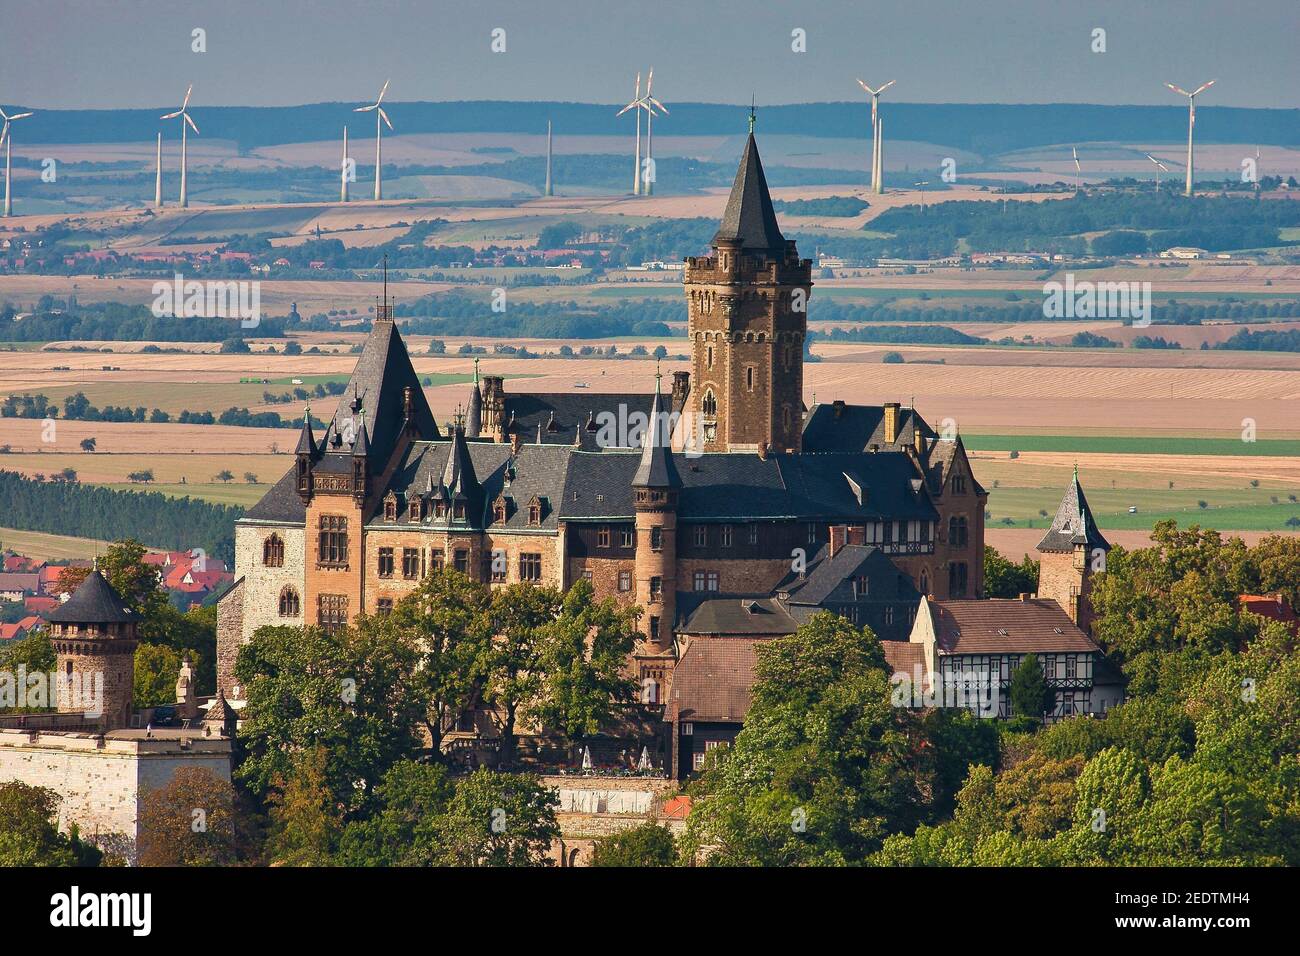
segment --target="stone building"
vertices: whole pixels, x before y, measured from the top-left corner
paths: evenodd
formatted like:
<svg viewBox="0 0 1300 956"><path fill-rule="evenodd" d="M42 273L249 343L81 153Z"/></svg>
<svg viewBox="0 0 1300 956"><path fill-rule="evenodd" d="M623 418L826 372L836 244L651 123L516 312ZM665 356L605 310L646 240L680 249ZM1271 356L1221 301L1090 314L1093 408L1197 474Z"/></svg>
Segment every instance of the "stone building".
<svg viewBox="0 0 1300 956"><path fill-rule="evenodd" d="M1095 575L1105 571L1106 558L1111 546L1099 530L1079 481L1077 467L1050 527L1037 546L1040 557L1038 596L1054 600L1080 629L1091 636L1093 615L1089 597Z"/></svg>
<svg viewBox="0 0 1300 956"><path fill-rule="evenodd" d="M528 581L564 588L585 577L598 595L641 608L641 639L629 664L647 703L663 708L675 669L696 640L722 639L714 624L759 612L768 620L797 621L824 604L905 635L918 596L981 597L985 491L975 479L959 435L938 435L914 409L900 405L803 404L803 360L811 266L779 230L752 133L710 255L689 259L684 272L692 365L644 394L509 393L501 376L479 374L455 423L436 424L385 300L339 405L319 440L305 420L293 468L236 524L236 584L219 605L218 694L236 711L244 700L232 672L238 649L265 623L341 627L360 613L384 614L433 568L450 566L492 586Z"/></svg>

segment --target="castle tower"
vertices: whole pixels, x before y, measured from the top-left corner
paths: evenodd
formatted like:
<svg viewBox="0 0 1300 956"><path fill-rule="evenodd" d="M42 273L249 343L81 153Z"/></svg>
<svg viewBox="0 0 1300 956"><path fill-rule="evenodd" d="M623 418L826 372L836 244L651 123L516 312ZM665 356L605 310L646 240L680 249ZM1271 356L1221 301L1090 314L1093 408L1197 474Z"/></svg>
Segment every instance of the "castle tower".
<svg viewBox="0 0 1300 956"><path fill-rule="evenodd" d="M1094 574L1104 572L1106 556L1111 547L1098 528L1080 484L1076 465L1071 483L1068 487L1051 526L1037 546L1040 553L1038 596L1055 600L1080 629L1090 634L1093 616L1089 598Z"/></svg>
<svg viewBox="0 0 1300 956"><path fill-rule="evenodd" d="M802 359L807 327L807 301L812 285L810 260L799 258L794 241L786 241L779 230L751 126L750 132L720 228L712 241L712 255L687 258L684 278L688 299L688 317L693 356L688 409L702 434L704 451L753 450L800 451L802 424Z"/></svg>
<svg viewBox="0 0 1300 956"><path fill-rule="evenodd" d="M138 642L139 616L129 608L100 572L95 568L68 600L48 615L52 644L57 657L58 691L58 709L60 713L85 713L89 710L101 709L100 726L106 731L129 726L132 711L134 682L133 656ZM102 692L102 705L95 709L97 695Z"/></svg>
<svg viewBox="0 0 1300 956"><path fill-rule="evenodd" d="M675 610L676 572L676 513L681 481L671 455L671 422L665 409L658 375L656 375L656 390L642 445L642 455L633 479L636 539L634 570L637 603L644 609L642 623L646 644L645 650L651 654L665 654L671 649Z"/></svg>
<svg viewBox="0 0 1300 956"><path fill-rule="evenodd" d="M481 394L481 413L480 434L502 444L507 440L507 421L505 415L505 397L503 376L484 375L482 379Z"/></svg>

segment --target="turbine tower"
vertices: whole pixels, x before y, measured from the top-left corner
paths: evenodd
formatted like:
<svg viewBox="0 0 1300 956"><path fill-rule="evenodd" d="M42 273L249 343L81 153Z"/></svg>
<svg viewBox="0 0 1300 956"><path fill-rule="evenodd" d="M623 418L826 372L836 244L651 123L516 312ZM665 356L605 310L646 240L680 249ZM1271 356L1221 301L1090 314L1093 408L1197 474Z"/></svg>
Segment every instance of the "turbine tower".
<svg viewBox="0 0 1300 956"><path fill-rule="evenodd" d="M553 196L552 163L553 150L552 137L552 123L548 119L547 130L547 143L546 174L544 195L548 197Z"/></svg>
<svg viewBox="0 0 1300 956"><path fill-rule="evenodd" d="M622 116L630 110L635 110L636 124L636 131L633 184L633 195L640 195L640 178L641 140L640 136L641 128L641 102L640 85L641 75L638 70L636 77L633 100L617 113L615 117Z"/></svg>
<svg viewBox="0 0 1300 956"><path fill-rule="evenodd" d="M154 204L155 208L163 208L162 187L162 172L161 168L162 150L162 133L160 130L157 135L156 166L156 176Z"/></svg>
<svg viewBox="0 0 1300 956"><path fill-rule="evenodd" d="M664 115L668 115L668 110L662 103L652 96L653 68L651 68L648 75L646 93L641 102L641 106L647 113L646 157L648 166L653 170L652 137L652 121L657 109ZM644 196L653 194L654 176L644 179L643 190Z"/></svg>
<svg viewBox="0 0 1300 956"><path fill-rule="evenodd" d="M1077 153L1077 147L1072 146L1072 151L1073 161L1076 168L1075 185L1075 190L1077 194L1080 190L1081 165Z"/></svg>
<svg viewBox="0 0 1300 956"><path fill-rule="evenodd" d="M873 144L871 174L871 191L879 195L884 193L883 178L883 125L880 118L879 107L879 99L881 94L897 82L892 80L877 89L873 89L858 78L859 85L871 96L872 108L872 122Z"/></svg>
<svg viewBox="0 0 1300 956"><path fill-rule="evenodd" d="M1149 154L1145 155L1157 168L1155 175L1155 192L1159 193L1160 175L1160 171L1168 172L1168 167L1160 161Z"/></svg>
<svg viewBox="0 0 1300 956"><path fill-rule="evenodd" d="M187 90L181 108L174 112L164 115L160 118L164 120L180 117L182 133L181 160L180 200L179 204L181 208L188 208L187 179L187 127L192 128L197 135L199 131L187 111L188 103L192 93L192 83Z"/></svg>
<svg viewBox="0 0 1300 956"><path fill-rule="evenodd" d="M11 123L33 115L31 111L12 115L4 113L0 108L0 118L3 118L3 127L0 131L0 141L5 145L5 188L3 210L3 217L10 217L12 213L11 192L11 152L12 142Z"/></svg>
<svg viewBox="0 0 1300 956"><path fill-rule="evenodd" d="M382 199L381 178L381 161L382 131L381 120L393 131L393 127L381 104L390 81L386 80L375 103L371 106L356 108L354 112L361 112L376 111L376 149L374 198L377 202Z"/></svg>
<svg viewBox="0 0 1300 956"><path fill-rule="evenodd" d="M346 124L343 128L343 148L341 168L341 191L340 195L341 201L345 203L349 201L348 178L348 130Z"/></svg>
<svg viewBox="0 0 1300 956"><path fill-rule="evenodd" d="M1187 97L1189 104L1189 115L1185 196L1192 197L1194 190L1194 179L1193 134L1195 118L1195 97L1218 81L1212 80L1205 83L1190 93L1170 83L1166 83L1166 86L1176 93Z"/></svg>

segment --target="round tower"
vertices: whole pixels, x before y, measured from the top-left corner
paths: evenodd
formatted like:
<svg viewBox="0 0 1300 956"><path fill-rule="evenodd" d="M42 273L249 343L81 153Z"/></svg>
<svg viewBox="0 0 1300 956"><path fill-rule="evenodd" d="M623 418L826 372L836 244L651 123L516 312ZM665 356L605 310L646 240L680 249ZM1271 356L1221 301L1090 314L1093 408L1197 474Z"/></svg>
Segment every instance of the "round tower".
<svg viewBox="0 0 1300 956"><path fill-rule="evenodd" d="M641 459L633 480L636 538L634 569L637 602L643 609L642 630L650 653L664 653L671 647L675 613L676 571L676 513L681 481L673 460L670 446L671 420L664 407L658 374L655 395L645 432Z"/></svg>
<svg viewBox="0 0 1300 956"><path fill-rule="evenodd" d="M133 656L138 643L139 616L128 607L98 569L94 569L68 600L48 616L52 644L57 657L58 691L57 710L62 713L85 713L89 717L97 717L104 731L128 726L132 712L134 677Z"/></svg>

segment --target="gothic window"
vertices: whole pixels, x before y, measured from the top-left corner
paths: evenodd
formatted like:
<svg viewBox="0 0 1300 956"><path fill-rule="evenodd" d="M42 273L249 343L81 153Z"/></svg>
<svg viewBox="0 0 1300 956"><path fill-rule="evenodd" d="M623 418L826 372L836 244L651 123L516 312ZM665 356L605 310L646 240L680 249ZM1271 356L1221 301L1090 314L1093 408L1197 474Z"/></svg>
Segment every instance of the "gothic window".
<svg viewBox="0 0 1300 956"><path fill-rule="evenodd" d="M702 402L702 411L705 416L715 416L717 413L717 401L713 392L710 388L704 394Z"/></svg>
<svg viewBox="0 0 1300 956"><path fill-rule="evenodd" d="M281 592L279 598L279 615L282 617L297 617L300 613L300 598L297 591L291 587L285 587Z"/></svg>
<svg viewBox="0 0 1300 956"><path fill-rule="evenodd" d="M347 624L348 600L347 595L329 594L319 594L318 599L318 624L327 630L334 630Z"/></svg>
<svg viewBox="0 0 1300 956"><path fill-rule="evenodd" d="M273 534L264 540L263 559L264 565L270 567L282 567L284 560L284 542L278 535Z"/></svg>
<svg viewBox="0 0 1300 956"><path fill-rule="evenodd" d="M322 515L319 519L318 564L330 567L345 567L348 559L348 520L346 516Z"/></svg>
<svg viewBox="0 0 1300 956"><path fill-rule="evenodd" d="M965 494L966 488L965 475L953 475L951 484L953 494L957 495L961 495Z"/></svg>
<svg viewBox="0 0 1300 956"><path fill-rule="evenodd" d="M920 577L920 592L924 595L928 594L929 592L928 572L926 570L922 570Z"/></svg>
<svg viewBox="0 0 1300 956"><path fill-rule="evenodd" d="M542 498L534 497L529 505L529 524L535 526L541 523L543 512L543 507Z"/></svg>

